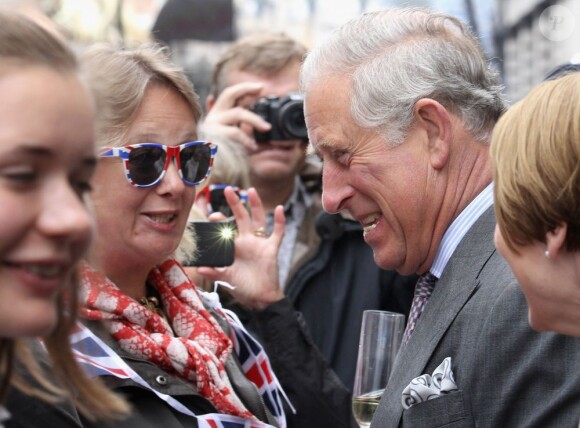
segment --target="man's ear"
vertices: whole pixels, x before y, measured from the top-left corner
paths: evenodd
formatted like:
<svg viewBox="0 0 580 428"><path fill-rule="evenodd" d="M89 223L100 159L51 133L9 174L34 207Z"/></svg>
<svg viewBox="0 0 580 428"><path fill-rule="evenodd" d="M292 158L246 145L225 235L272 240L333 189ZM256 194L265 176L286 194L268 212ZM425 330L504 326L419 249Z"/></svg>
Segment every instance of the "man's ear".
<svg viewBox="0 0 580 428"><path fill-rule="evenodd" d="M561 223L552 231L546 232L546 245L550 255L550 258L555 258L558 254L564 247L567 231L567 223Z"/></svg>
<svg viewBox="0 0 580 428"><path fill-rule="evenodd" d="M452 130L451 118L449 113L446 108L436 101L428 98L424 98L416 101L415 108L416 124L424 129L428 139L428 147L431 166L435 169L442 169L447 163L450 150Z"/></svg>
<svg viewBox="0 0 580 428"><path fill-rule="evenodd" d="M208 112L212 109L215 104L216 100L216 98L213 94L209 94L206 98L206 112Z"/></svg>

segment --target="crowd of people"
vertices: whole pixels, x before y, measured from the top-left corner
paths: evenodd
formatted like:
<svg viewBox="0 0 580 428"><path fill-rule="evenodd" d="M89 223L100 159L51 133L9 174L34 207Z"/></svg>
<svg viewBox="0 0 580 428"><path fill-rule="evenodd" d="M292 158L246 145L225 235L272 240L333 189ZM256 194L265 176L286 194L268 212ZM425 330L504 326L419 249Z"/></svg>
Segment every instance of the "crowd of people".
<svg viewBox="0 0 580 428"><path fill-rule="evenodd" d="M385 310L407 314L410 308L415 275L403 276L392 270L383 270L374 263L371 249L365 244L360 224L346 215L324 213L321 202L322 184L320 163L306 155L307 140L297 138L300 124L305 131L305 123L286 123L291 119L283 114L296 105L284 97L299 91L299 69L307 48L286 35L275 33L249 35L235 43L218 60L212 80L212 90L207 102L207 114L204 121L204 132L213 140L228 139L233 145L246 148L249 184L257 190L267 212L266 232L270 234L273 224L272 210L277 205L283 205L286 222L285 232L278 256L280 269L279 281L288 300L304 319L313 341L345 386L350 389L353 383L363 310ZM274 127L295 131L286 138L255 142L254 129L263 131L272 125L250 108L262 97L274 97L275 104L270 108ZM262 321L254 312L243 311L243 307L231 305L259 337ZM251 306L262 303L256 300Z"/></svg>
<svg viewBox="0 0 580 428"><path fill-rule="evenodd" d="M0 427L328 427L356 427L350 406L362 313L368 309L401 312L408 318L401 348L370 427L577 427L580 419L580 74L576 67L563 66L510 108L502 98L502 83L467 26L452 16L421 8L393 8L364 14L348 22L310 50L284 34L258 34L238 40L218 60L205 110L184 71L172 62L168 48L150 43L130 48L101 44L89 47L77 57L63 37L14 12L0 12L0 122L0 251L3 259L0 268ZM187 227L192 219L235 220L235 258L231 266L186 267L205 243Z"/></svg>

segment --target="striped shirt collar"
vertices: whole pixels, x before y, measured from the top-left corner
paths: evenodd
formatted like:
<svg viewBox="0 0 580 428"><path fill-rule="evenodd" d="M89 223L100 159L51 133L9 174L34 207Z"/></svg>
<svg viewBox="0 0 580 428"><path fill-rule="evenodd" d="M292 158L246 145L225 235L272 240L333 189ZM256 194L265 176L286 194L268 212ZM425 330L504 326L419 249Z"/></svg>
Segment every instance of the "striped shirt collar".
<svg viewBox="0 0 580 428"><path fill-rule="evenodd" d="M440 278L449 260L457 247L463 238L472 226L488 208L493 205L493 181L469 204L451 224L444 234L433 263L429 271L438 278Z"/></svg>

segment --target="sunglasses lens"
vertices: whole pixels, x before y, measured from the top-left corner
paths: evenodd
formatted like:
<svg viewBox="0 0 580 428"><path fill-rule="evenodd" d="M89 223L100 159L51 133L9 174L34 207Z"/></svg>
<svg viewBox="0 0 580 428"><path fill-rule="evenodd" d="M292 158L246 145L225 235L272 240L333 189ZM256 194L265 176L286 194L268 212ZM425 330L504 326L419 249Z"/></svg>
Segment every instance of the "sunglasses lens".
<svg viewBox="0 0 580 428"><path fill-rule="evenodd" d="M210 167L211 159L211 149L208 145L202 144L195 144L181 149L180 156L180 161L183 178L188 182L192 184L197 184L204 180Z"/></svg>
<svg viewBox="0 0 580 428"><path fill-rule="evenodd" d="M161 147L148 147L138 147L130 152L128 165L131 178L137 185L145 186L153 183L159 178L163 171L166 159L166 153Z"/></svg>

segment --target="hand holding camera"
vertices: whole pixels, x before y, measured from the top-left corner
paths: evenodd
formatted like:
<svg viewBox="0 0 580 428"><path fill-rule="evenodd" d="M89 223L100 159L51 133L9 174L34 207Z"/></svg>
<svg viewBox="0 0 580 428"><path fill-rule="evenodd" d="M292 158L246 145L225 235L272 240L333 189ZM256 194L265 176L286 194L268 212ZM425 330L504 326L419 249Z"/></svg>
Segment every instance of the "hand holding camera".
<svg viewBox="0 0 580 428"><path fill-rule="evenodd" d="M250 129L256 129L265 132L269 130L271 125L261 117L247 108L240 105L240 100L246 97L257 98L263 88L263 84L251 82L245 82L226 87L216 99L211 93L207 100L208 112L203 121L202 128L206 139L213 141L219 141L225 139L240 145L250 151L257 150L257 145L251 133ZM246 129L240 124L247 124Z"/></svg>
<svg viewBox="0 0 580 428"><path fill-rule="evenodd" d="M271 140L306 140L308 136L304 118L303 99L302 94L290 93L280 97L272 96L259 98L252 106L242 107L241 101L248 97L257 98L264 85L247 82L226 87L216 99L212 96L208 97L208 111L203 124L203 131L207 140L218 141L224 138L239 144L251 151L255 151L258 147L256 143L266 143Z"/></svg>
<svg viewBox="0 0 580 428"><path fill-rule="evenodd" d="M197 273L213 281L219 280L228 282L236 287L231 293L242 305L254 309L259 309L284 298L284 293L279 283L278 262L277 258L285 227L285 219L282 205L275 208L274 216L274 230L269 236L265 235L266 216L260 199L255 189L248 189L249 212L239 197L230 186L224 192L226 199L232 210L237 226L237 234L234 241L235 251L235 258L232 266L219 268L199 267Z"/></svg>
<svg viewBox="0 0 580 428"><path fill-rule="evenodd" d="M296 139L307 140L307 130L304 115L304 100L302 95L297 93L291 93L281 97L272 96L261 98L252 106L252 111L271 124L271 129L267 131L254 130L254 135L256 142L261 143L269 142L271 140L292 140Z"/></svg>

